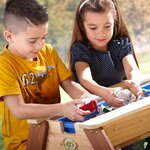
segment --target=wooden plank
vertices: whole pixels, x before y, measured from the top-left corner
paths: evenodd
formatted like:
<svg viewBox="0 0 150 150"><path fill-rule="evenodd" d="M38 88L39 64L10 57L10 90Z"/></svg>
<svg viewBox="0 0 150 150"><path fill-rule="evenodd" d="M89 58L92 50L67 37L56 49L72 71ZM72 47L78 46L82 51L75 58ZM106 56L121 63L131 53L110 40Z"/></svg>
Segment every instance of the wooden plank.
<svg viewBox="0 0 150 150"><path fill-rule="evenodd" d="M120 119L122 119L127 116L129 118L133 115L137 113L137 112L141 112L141 111L146 109L149 108L150 108L150 97L145 97L147 98L143 98L143 99L127 105L125 106L123 106L112 111L102 115L96 117L88 120L84 122L80 122L76 123L82 128L87 129L92 129L96 128L101 127L112 122L116 121L116 122ZM150 109L149 110L150 112Z"/></svg>
<svg viewBox="0 0 150 150"><path fill-rule="evenodd" d="M46 147L47 139L46 141L48 134L48 128L49 130L48 122L46 121L44 122L39 124L33 125L35 124L30 125L30 127L28 139L27 146L27 150L44 150Z"/></svg>
<svg viewBox="0 0 150 150"><path fill-rule="evenodd" d="M76 150L76 149L83 150L93 150L92 146L89 141L84 132L83 129L79 128L80 127L75 125L75 127L76 133L68 133L64 132L63 122L58 121L48 120L49 124L49 128L47 141L46 150L65 150L71 148L69 149Z"/></svg>
<svg viewBox="0 0 150 150"><path fill-rule="evenodd" d="M144 99L130 104L117 109L113 111L102 115L84 122L82 123L77 123L83 130L88 129L103 128L111 142L113 146L117 149L117 148L121 148L128 145L136 142L140 140L150 136L150 97L146 98L144 98Z"/></svg>
<svg viewBox="0 0 150 150"><path fill-rule="evenodd" d="M122 119L120 119L115 122L113 122L109 124L103 126L103 128L106 132L111 142L114 146L116 146L120 145L124 143L128 143L125 145L129 145L130 142L136 142L149 136L150 130L150 112L149 108L146 109L140 112L138 112L134 115L127 116Z"/></svg>
<svg viewBox="0 0 150 150"><path fill-rule="evenodd" d="M105 132L103 129L104 128L99 128L97 129L91 129L93 130L84 129L84 133L85 131L87 138L88 136L89 141L92 145L94 150L114 150L113 146L110 141Z"/></svg>
<svg viewBox="0 0 150 150"><path fill-rule="evenodd" d="M150 74L146 75L143 75L141 81L141 85L143 85L150 82ZM130 89L128 87L124 82L123 80L122 82L115 84L109 87L121 87L126 89Z"/></svg>

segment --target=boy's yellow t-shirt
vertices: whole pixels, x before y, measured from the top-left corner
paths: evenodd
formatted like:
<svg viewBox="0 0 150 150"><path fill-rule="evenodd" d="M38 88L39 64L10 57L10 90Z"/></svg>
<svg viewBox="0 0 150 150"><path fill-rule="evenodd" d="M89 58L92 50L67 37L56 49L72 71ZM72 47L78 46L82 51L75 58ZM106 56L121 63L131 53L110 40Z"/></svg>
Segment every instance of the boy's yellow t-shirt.
<svg viewBox="0 0 150 150"><path fill-rule="evenodd" d="M6 48L1 52L0 57L0 100L1 100L0 105L2 121L2 134L4 135L5 145L5 149L15 150L20 148L22 149L26 149L26 144L28 133L29 126L25 120L16 120L16 119L9 110L7 106L3 103L3 96L7 95L18 94L22 94L25 102L28 103L49 104L60 103L60 98L59 83L64 80L68 78L71 74L71 73L66 67L58 55L55 49L50 45L46 44L39 53L37 57L37 60L33 61L25 60L21 58L15 56ZM23 148L20 146L23 145ZM40 116L40 111L39 114Z"/></svg>

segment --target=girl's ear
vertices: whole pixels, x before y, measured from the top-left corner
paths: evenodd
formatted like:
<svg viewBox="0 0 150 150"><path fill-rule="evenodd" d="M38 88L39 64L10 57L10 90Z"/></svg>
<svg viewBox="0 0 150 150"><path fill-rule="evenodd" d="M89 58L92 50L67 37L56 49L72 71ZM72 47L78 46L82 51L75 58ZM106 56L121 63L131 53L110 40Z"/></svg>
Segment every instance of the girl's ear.
<svg viewBox="0 0 150 150"><path fill-rule="evenodd" d="M11 31L7 30L4 31L4 36L7 42L9 43L13 43L13 33Z"/></svg>

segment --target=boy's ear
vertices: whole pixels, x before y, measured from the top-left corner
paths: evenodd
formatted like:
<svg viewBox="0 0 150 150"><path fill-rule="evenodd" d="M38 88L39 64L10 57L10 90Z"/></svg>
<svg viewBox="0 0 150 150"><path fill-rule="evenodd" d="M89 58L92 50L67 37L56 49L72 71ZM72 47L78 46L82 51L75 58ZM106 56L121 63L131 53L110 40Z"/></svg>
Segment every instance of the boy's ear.
<svg viewBox="0 0 150 150"><path fill-rule="evenodd" d="M9 43L13 43L13 33L11 31L7 30L4 31L4 36L7 42Z"/></svg>

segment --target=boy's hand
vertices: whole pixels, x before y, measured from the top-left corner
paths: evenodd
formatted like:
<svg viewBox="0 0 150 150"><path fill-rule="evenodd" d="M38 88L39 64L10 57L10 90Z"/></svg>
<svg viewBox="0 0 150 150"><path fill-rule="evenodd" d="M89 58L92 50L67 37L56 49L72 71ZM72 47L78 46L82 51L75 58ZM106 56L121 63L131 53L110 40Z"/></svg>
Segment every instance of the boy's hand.
<svg viewBox="0 0 150 150"><path fill-rule="evenodd" d="M85 111L79 108L79 104L80 106L85 104L84 103L81 99L77 99L70 102L62 104L64 105L62 106L64 106L62 110L63 111L63 115L73 121L83 121L85 116L91 113L89 110Z"/></svg>

